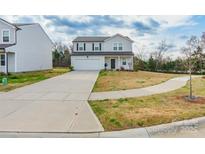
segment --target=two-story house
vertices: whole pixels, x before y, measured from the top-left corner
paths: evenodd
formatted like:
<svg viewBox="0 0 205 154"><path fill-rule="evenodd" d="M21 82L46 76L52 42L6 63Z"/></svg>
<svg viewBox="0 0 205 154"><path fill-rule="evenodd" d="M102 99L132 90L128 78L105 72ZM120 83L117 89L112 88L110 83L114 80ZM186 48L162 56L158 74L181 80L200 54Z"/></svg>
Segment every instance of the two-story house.
<svg viewBox="0 0 205 154"><path fill-rule="evenodd" d="M78 37L73 40L73 51L71 55L71 64L74 68L74 70L100 70L105 68L106 66L106 69L111 69L115 70L118 69L133 70L133 57L134 55L132 51L132 45L133 41L128 37L120 34L116 34L116 35L108 37Z"/></svg>
<svg viewBox="0 0 205 154"><path fill-rule="evenodd" d="M0 72L8 73L9 72L21 72L32 71L52 69L52 53L53 43L45 32L40 25L41 24L36 23L22 24L10 23L0 18Z"/></svg>

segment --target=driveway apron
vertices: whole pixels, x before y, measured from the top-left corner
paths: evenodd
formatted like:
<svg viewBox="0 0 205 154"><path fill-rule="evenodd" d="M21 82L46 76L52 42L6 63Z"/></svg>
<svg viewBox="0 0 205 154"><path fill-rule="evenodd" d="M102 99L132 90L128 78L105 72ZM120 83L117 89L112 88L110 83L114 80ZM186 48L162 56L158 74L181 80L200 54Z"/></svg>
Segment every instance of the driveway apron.
<svg viewBox="0 0 205 154"><path fill-rule="evenodd" d="M87 101L91 92L98 75L99 71L74 71L69 73L49 79L30 85L14 90L10 92L0 94L0 131L3 132L69 132L73 133L82 132L100 132L104 130L102 126L90 107Z"/></svg>

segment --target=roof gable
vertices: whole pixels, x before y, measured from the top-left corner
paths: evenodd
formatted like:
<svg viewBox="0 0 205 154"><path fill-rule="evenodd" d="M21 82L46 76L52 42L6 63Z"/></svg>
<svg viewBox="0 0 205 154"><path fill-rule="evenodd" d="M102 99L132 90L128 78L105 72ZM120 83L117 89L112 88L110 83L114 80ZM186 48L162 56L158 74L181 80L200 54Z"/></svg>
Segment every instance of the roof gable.
<svg viewBox="0 0 205 154"><path fill-rule="evenodd" d="M127 40L133 43L134 41L129 38L129 37L121 35L122 34L117 34L113 35L114 36L107 38L109 39L107 39L103 41L108 41L118 36Z"/></svg>
<svg viewBox="0 0 205 154"><path fill-rule="evenodd" d="M100 37L102 36L96 37L86 36L84 37L78 37L73 40L73 42L102 42L110 37Z"/></svg>
<svg viewBox="0 0 205 154"><path fill-rule="evenodd" d="M131 42L135 42L129 38L129 37L121 35L122 34L116 34L112 36L87 36L83 37L85 36L75 38L73 41L74 42L101 42L108 41L113 38L118 36L123 38Z"/></svg>
<svg viewBox="0 0 205 154"><path fill-rule="evenodd" d="M20 29L18 27L11 23L6 21L6 20L0 18L0 22L1 22L13 28L18 29Z"/></svg>

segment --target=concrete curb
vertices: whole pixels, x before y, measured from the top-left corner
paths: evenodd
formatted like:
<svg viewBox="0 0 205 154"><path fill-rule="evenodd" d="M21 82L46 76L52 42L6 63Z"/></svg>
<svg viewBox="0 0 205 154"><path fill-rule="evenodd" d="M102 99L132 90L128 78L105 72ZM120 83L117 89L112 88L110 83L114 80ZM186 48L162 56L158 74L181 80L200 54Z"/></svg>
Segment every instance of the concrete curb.
<svg viewBox="0 0 205 154"><path fill-rule="evenodd" d="M69 138L144 138L157 137L157 135L160 135L172 133L176 133L182 131L195 131L205 126L205 117L200 117L198 118L175 122L153 126L141 128L136 128L118 131L105 132L81 133L45 133L35 133L15 132L0 132L0 138L9 137L14 137L14 138L19 137L23 137L30 138L28 137L37 138L41 137L46 138L52 137L59 138L57 137L64 138L62 137Z"/></svg>
<svg viewBox="0 0 205 154"><path fill-rule="evenodd" d="M153 126L141 128L130 129L119 131L108 132L104 132L100 133L100 137L132 137L137 138L135 137L141 138L154 137L158 135L161 135L171 133L176 133L182 131L194 131L199 129L205 126L205 117L198 117L200 118L189 119L191 120L186 120L175 122L164 124Z"/></svg>

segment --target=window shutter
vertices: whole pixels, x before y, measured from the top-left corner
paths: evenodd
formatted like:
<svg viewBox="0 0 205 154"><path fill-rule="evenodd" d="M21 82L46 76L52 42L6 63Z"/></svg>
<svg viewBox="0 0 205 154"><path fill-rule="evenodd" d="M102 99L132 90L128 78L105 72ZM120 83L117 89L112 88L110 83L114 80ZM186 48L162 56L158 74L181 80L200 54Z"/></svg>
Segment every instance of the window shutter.
<svg viewBox="0 0 205 154"><path fill-rule="evenodd" d="M78 42L77 44L77 52L78 50Z"/></svg>
<svg viewBox="0 0 205 154"><path fill-rule="evenodd" d="M101 52L101 43L99 43L99 49Z"/></svg>
<svg viewBox="0 0 205 154"><path fill-rule="evenodd" d="M94 42L92 45L92 49L94 52Z"/></svg>
<svg viewBox="0 0 205 154"><path fill-rule="evenodd" d="M84 51L86 51L86 43L84 43Z"/></svg>

